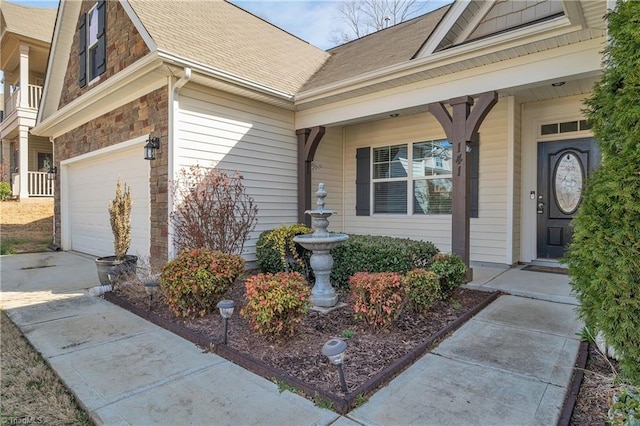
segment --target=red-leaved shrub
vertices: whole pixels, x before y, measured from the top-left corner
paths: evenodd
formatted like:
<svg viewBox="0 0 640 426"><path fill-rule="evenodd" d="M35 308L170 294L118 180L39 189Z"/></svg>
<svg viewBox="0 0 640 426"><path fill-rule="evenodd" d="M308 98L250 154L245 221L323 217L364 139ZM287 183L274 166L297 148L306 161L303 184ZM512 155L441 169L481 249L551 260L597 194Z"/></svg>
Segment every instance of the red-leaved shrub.
<svg viewBox="0 0 640 426"><path fill-rule="evenodd" d="M171 309L176 315L184 317L196 317L205 315L216 310L216 305L242 271L244 267L244 261L241 256L228 254L218 251L202 249L181 250L178 257L168 262L163 268L160 279L160 285Z"/></svg>
<svg viewBox="0 0 640 426"><path fill-rule="evenodd" d="M351 296L353 300L355 316L358 319L364 320L368 325L374 328L382 328L389 325L397 316L400 312L403 306L406 294L405 288L402 275L394 273L374 273L360 272L353 275L349 280Z"/></svg>
<svg viewBox="0 0 640 426"><path fill-rule="evenodd" d="M247 303L240 313L249 320L252 327L261 334L269 334L275 336L292 336L295 331L295 327L307 313L311 305L309 299L311 292L309 285L301 274L297 272L281 272L274 274L268 273L251 276L245 282Z"/></svg>

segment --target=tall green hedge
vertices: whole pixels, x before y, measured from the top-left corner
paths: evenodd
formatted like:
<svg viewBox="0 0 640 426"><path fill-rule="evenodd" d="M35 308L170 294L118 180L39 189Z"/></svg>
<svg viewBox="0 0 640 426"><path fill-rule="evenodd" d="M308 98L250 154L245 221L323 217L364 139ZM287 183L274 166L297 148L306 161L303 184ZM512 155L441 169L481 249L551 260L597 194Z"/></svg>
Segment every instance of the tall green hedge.
<svg viewBox="0 0 640 426"><path fill-rule="evenodd" d="M605 69L601 81L596 85L593 96L586 102L586 113L602 152L602 163L585 187L583 202L573 223L574 233L566 258L573 288L580 302L579 313L588 326L602 332L608 344L612 346L621 357L621 371L631 382L640 383L640 1L618 1L615 11L607 14L609 39L605 51Z"/></svg>

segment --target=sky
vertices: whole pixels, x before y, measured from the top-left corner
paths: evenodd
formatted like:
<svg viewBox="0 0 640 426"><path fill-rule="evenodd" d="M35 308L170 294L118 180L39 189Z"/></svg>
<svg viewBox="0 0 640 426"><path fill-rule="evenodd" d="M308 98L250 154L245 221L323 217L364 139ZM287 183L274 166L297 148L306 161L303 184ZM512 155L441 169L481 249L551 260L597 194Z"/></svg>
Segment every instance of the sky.
<svg viewBox="0 0 640 426"><path fill-rule="evenodd" d="M331 41L331 35L340 23L337 13L339 1L334 0L231 0L231 2L269 22L302 39L324 50L335 46ZM57 8L58 0L8 0L14 3L37 7ZM449 2L444 0L423 0L428 3L424 8L424 12L437 8ZM157 0L161 1L171 1L169 0Z"/></svg>

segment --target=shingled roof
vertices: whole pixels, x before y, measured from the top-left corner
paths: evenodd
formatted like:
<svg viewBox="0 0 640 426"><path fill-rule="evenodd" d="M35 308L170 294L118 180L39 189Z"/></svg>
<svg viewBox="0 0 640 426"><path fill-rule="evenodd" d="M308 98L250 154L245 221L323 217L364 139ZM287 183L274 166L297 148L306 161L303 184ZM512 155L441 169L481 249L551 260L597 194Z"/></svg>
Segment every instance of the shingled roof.
<svg viewBox="0 0 640 426"><path fill-rule="evenodd" d="M0 33L5 30L12 33L23 36L46 42L51 43L56 18L57 10L52 9L22 6L5 1L0 1L1 20Z"/></svg>
<svg viewBox="0 0 640 426"><path fill-rule="evenodd" d="M230 3L220 0L196 1L164 0L129 0L130 4L149 34L156 44L159 50L212 67L291 94L297 92L302 86L322 65L329 55L318 48L253 15Z"/></svg>
<svg viewBox="0 0 640 426"><path fill-rule="evenodd" d="M320 70L304 85L302 90L309 90L382 68L411 60L419 50L449 9L450 5L446 5L429 13L355 40L327 51L331 56Z"/></svg>

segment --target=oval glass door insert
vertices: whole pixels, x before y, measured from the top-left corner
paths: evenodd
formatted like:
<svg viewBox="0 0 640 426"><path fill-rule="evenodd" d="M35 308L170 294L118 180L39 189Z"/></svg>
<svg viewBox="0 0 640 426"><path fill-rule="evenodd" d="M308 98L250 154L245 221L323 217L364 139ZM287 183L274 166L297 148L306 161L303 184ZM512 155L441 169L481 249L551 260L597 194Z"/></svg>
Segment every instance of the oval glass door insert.
<svg viewBox="0 0 640 426"><path fill-rule="evenodd" d="M553 182L554 182L554 191L558 208L565 214L571 214L575 212L580 203L583 185L583 180L584 172L582 164L578 156L571 152L563 155L556 165Z"/></svg>

